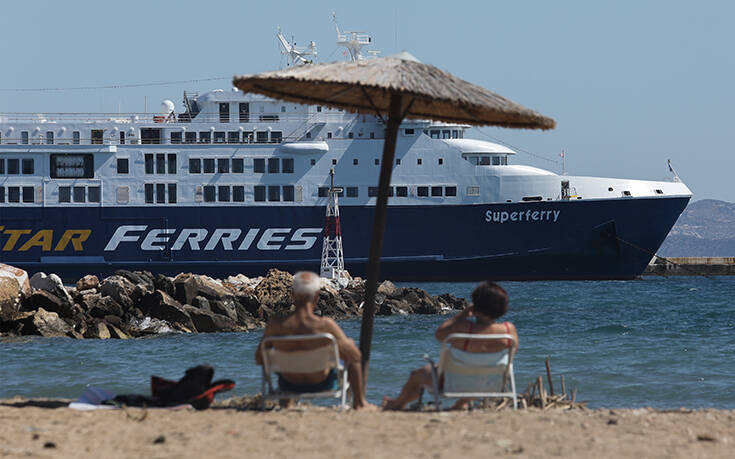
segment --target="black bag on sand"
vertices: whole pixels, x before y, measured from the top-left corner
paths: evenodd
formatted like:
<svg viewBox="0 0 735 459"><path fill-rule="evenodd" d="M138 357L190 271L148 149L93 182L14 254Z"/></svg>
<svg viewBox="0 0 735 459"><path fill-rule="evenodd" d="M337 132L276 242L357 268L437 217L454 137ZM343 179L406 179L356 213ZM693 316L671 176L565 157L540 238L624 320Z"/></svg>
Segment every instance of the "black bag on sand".
<svg viewBox="0 0 735 459"><path fill-rule="evenodd" d="M177 381L173 381L155 376L151 376L151 386L152 396L133 394L119 395L110 401L104 402L130 406L155 407L169 407L187 404L191 404L195 409L200 410L208 408L212 403L217 392L231 390L236 384L231 380L219 380L211 383L215 370L209 365L200 365L187 370L184 377Z"/></svg>

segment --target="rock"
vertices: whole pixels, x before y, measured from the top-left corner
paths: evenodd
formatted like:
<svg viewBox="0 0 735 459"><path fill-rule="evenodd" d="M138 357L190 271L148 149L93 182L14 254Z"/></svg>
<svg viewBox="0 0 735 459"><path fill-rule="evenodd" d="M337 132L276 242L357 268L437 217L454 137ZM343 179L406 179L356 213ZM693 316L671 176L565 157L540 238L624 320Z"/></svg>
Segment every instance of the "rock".
<svg viewBox="0 0 735 459"><path fill-rule="evenodd" d="M130 337L116 326L112 324L108 323L107 322L107 327L110 334L111 338L118 339L129 339Z"/></svg>
<svg viewBox="0 0 735 459"><path fill-rule="evenodd" d="M125 270L117 270L114 275L122 277L126 279L135 285L140 285L145 292L151 292L155 290L154 277L152 273L145 271L137 271L133 272Z"/></svg>
<svg viewBox="0 0 735 459"><path fill-rule="evenodd" d="M114 275L105 279L100 286L100 292L103 297L108 296L113 299L125 310L134 306L134 302L132 298L136 296L133 292L136 286L124 276Z"/></svg>
<svg viewBox="0 0 735 459"><path fill-rule="evenodd" d="M77 291L80 292L86 290L91 290L98 291L100 284L99 279L94 275L86 275L77 281L76 286Z"/></svg>
<svg viewBox="0 0 735 459"><path fill-rule="evenodd" d="M385 279L377 288L377 293L380 293L388 297L394 296L399 289L390 281Z"/></svg>
<svg viewBox="0 0 735 459"><path fill-rule="evenodd" d="M209 301L210 307L212 312L216 314L220 314L228 317L234 321L237 321L238 318L235 306L236 303L232 297L226 297L221 300L215 300Z"/></svg>
<svg viewBox="0 0 735 459"><path fill-rule="evenodd" d="M193 298L191 305L197 308L208 311L211 311L211 308L209 300L202 296L197 296Z"/></svg>
<svg viewBox="0 0 735 459"><path fill-rule="evenodd" d="M260 309L260 302L256 295L252 293L242 293L235 296L238 302L251 316L256 317L262 317L262 313Z"/></svg>
<svg viewBox="0 0 735 459"><path fill-rule="evenodd" d="M73 303L73 299L64 287L60 278L55 274L46 275L44 272L37 272L30 278L30 285L33 290L43 290L49 292L66 301L69 303Z"/></svg>
<svg viewBox="0 0 735 459"><path fill-rule="evenodd" d="M463 298L459 298L449 293L444 294L440 295L436 298L450 310L461 310L465 309L468 305L467 301ZM445 312L450 312L449 310Z"/></svg>
<svg viewBox="0 0 735 459"><path fill-rule="evenodd" d="M0 322L13 320L20 311L21 293L21 289L16 279L12 277L0 277Z"/></svg>
<svg viewBox="0 0 735 459"><path fill-rule="evenodd" d="M173 298L161 290L157 290L154 292L146 295L141 299L140 308L143 314L183 327L182 331L189 330L196 330L190 316L183 308L181 304Z"/></svg>
<svg viewBox="0 0 735 459"><path fill-rule="evenodd" d="M210 300L214 300L221 299L227 296L233 296L234 292L224 287L220 282L206 276L196 275L189 273L183 273L176 276L173 281L175 292L174 296L180 303L187 304L192 304L193 299L197 296L202 296Z"/></svg>
<svg viewBox="0 0 735 459"><path fill-rule="evenodd" d="M321 289L316 311L315 312L322 316L340 319L351 315L347 306L338 293L329 289L325 289Z"/></svg>
<svg viewBox="0 0 735 459"><path fill-rule="evenodd" d="M47 311L53 312L57 313L60 317L66 318L70 318L74 316L74 305L73 301L67 301L66 298L62 298L46 290L35 290L25 302L24 300L24 309L29 310L35 310L42 308Z"/></svg>
<svg viewBox="0 0 735 459"><path fill-rule="evenodd" d="M232 319L226 316L209 311L200 309L190 305L184 305L183 308L185 312L189 314L197 332L202 332L239 331L240 329Z"/></svg>
<svg viewBox="0 0 735 459"><path fill-rule="evenodd" d="M291 290L293 283L293 276L286 272L275 269L271 269L268 273L255 288L255 294L262 306L264 306L278 314L286 313L290 310L293 303Z"/></svg>
<svg viewBox="0 0 735 459"><path fill-rule="evenodd" d="M172 279L166 276L161 274L157 274L154 279L153 284L154 282L154 289L162 291L173 297L175 296L175 287Z"/></svg>
<svg viewBox="0 0 735 459"><path fill-rule="evenodd" d="M45 337L57 337L66 336L72 332L72 328L67 323L61 319L57 313L47 311L42 308L37 309L32 316L32 329L34 333ZM24 326L23 334L28 334Z"/></svg>
<svg viewBox="0 0 735 459"><path fill-rule="evenodd" d="M114 316L121 317L124 312L122 306L110 296L101 297L95 301L88 310L90 316L101 319L107 316Z"/></svg>
<svg viewBox="0 0 735 459"><path fill-rule="evenodd" d="M105 323L101 321L96 321L89 325L85 334L84 335L85 338L102 339L111 339L111 334L109 329Z"/></svg>

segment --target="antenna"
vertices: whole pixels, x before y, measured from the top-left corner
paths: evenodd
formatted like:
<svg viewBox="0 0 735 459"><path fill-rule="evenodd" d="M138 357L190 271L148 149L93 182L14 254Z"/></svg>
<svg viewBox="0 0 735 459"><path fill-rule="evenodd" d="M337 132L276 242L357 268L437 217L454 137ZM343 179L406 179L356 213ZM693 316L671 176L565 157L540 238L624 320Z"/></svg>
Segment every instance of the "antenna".
<svg viewBox="0 0 735 459"><path fill-rule="evenodd" d="M336 18L336 14L332 13L332 19L335 24L337 35L337 45L347 48L352 62L362 60L365 58L361 53L363 47L372 43L372 39L366 32L356 31L340 31ZM370 53L373 57L379 53L379 51L370 51Z"/></svg>
<svg viewBox="0 0 735 459"><path fill-rule="evenodd" d="M300 65L312 63L316 59L317 53L315 41L310 41L308 47L297 47L292 37L292 43L287 40L281 32L280 26L277 32L277 38L282 48L281 54L286 55L288 59L288 63L287 66ZM308 55L312 58L307 58Z"/></svg>
<svg viewBox="0 0 735 459"><path fill-rule="evenodd" d="M330 169L330 184L323 238L323 247L321 259L320 277L336 280L340 285L347 286L347 278L344 266L340 219L338 203L338 196L343 190L343 188L334 186L334 169Z"/></svg>
<svg viewBox="0 0 735 459"><path fill-rule="evenodd" d="M671 164L671 160L669 158L667 161L669 171L673 174L673 181L676 182L681 182L680 177L679 177L677 172L674 169Z"/></svg>

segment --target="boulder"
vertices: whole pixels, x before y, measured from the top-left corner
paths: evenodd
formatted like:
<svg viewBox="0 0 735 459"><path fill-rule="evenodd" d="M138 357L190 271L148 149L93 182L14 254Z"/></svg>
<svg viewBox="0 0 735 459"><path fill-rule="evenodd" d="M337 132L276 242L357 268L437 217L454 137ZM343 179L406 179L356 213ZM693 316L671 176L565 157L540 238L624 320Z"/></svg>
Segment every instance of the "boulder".
<svg viewBox="0 0 735 459"><path fill-rule="evenodd" d="M94 302L90 301L91 305L88 309L89 315L96 318L102 319L108 316L114 316L121 317L124 312L122 306L110 296L98 297Z"/></svg>
<svg viewBox="0 0 735 459"><path fill-rule="evenodd" d="M256 295L252 293L241 293L236 296L238 302L251 316L256 317L262 317L262 313L260 310L260 302Z"/></svg>
<svg viewBox="0 0 735 459"><path fill-rule="evenodd" d="M155 290L154 277L152 273L145 271L136 271L118 270L113 273L117 276L123 277L135 285L139 285L146 292L151 292Z"/></svg>
<svg viewBox="0 0 735 459"><path fill-rule="evenodd" d="M183 308L181 304L173 298L161 290L157 290L154 292L146 295L141 299L140 308L145 315L165 321L178 326L177 328L183 331L190 330L196 330L190 316Z"/></svg>
<svg viewBox="0 0 735 459"><path fill-rule="evenodd" d="M73 303L73 299L64 286L60 278L55 274L46 275L44 272L37 272L30 278L30 285L33 290L43 290L53 294L69 303Z"/></svg>
<svg viewBox="0 0 735 459"><path fill-rule="evenodd" d="M174 298L175 294L175 289L174 284L172 279L167 276L161 274L157 274L154 279L153 284L154 282L154 289L163 291Z"/></svg>
<svg viewBox="0 0 735 459"><path fill-rule="evenodd" d="M134 292L135 286L132 282L123 276L115 275L105 278L100 287L100 292L103 297L108 296L113 299L125 310L134 306L133 297L137 296Z"/></svg>
<svg viewBox="0 0 735 459"><path fill-rule="evenodd" d="M332 318L341 319L350 316L351 314L349 309L338 293L325 288L321 289L319 298L315 312L319 315Z"/></svg>
<svg viewBox="0 0 735 459"><path fill-rule="evenodd" d="M282 314L290 311L293 303L291 290L293 283L293 277L290 273L271 268L268 273L255 288L255 294L262 306L264 306L278 314Z"/></svg>
<svg viewBox="0 0 735 459"><path fill-rule="evenodd" d="M87 290L93 290L95 291L99 289L100 283L98 278L94 275L86 275L77 281L76 286L77 291L79 292Z"/></svg>
<svg viewBox="0 0 735 459"><path fill-rule="evenodd" d="M384 280L377 288L377 293L381 293L387 297L391 297L397 293L398 289L390 280Z"/></svg>
<svg viewBox="0 0 735 459"><path fill-rule="evenodd" d="M0 277L0 322L10 321L14 319L20 311L20 305L22 293L20 286L15 278L11 277Z"/></svg>
<svg viewBox="0 0 735 459"><path fill-rule="evenodd" d="M32 331L32 333L46 337L60 337L69 335L72 331L72 328L54 312L49 312L40 307L39 309L35 311L32 317L32 327L29 327L29 330L23 329L23 334L30 334L25 331Z"/></svg>
<svg viewBox="0 0 735 459"><path fill-rule="evenodd" d="M197 308L208 311L211 311L211 308L210 303L208 299L202 296L197 296L192 299L191 305Z"/></svg>
<svg viewBox="0 0 735 459"><path fill-rule="evenodd" d="M229 317L209 311L200 309L190 305L184 305L183 308L185 312L189 314L197 332L207 333L210 332L221 332L238 331L242 329Z"/></svg>
<svg viewBox="0 0 735 459"><path fill-rule="evenodd" d="M468 305L467 301L463 298L457 297L449 293L445 293L436 297L443 306L442 309L446 309L445 313L446 312L451 312L451 310L461 310L465 309Z"/></svg>
<svg viewBox="0 0 735 459"><path fill-rule="evenodd" d="M88 326L86 331L84 334L84 338L101 339L110 339L111 335L110 331L108 327L104 322L100 321L95 321Z"/></svg>
<svg viewBox="0 0 735 459"><path fill-rule="evenodd" d="M216 314L220 314L228 317L234 321L237 321L238 317L235 305L240 303L236 302L233 297L226 297L220 300L213 300L209 301L210 307L212 312Z"/></svg>
<svg viewBox="0 0 735 459"><path fill-rule="evenodd" d="M131 338L128 335L115 325L108 323L107 322L107 327L110 334L111 338L118 339L127 339Z"/></svg>
<svg viewBox="0 0 735 459"><path fill-rule="evenodd" d="M197 296L201 296L210 300L214 300L221 299L227 296L233 296L234 292L226 288L220 282L206 276L187 273L183 273L176 276L173 281L175 294L174 296L180 303L187 304L192 304L193 299Z"/></svg>
<svg viewBox="0 0 735 459"><path fill-rule="evenodd" d="M51 292L46 290L35 290L25 302L24 300L24 308L27 310L35 310L42 308L47 311L57 313L60 317L69 318L73 317L75 311L73 301L68 301L65 296L62 298Z"/></svg>

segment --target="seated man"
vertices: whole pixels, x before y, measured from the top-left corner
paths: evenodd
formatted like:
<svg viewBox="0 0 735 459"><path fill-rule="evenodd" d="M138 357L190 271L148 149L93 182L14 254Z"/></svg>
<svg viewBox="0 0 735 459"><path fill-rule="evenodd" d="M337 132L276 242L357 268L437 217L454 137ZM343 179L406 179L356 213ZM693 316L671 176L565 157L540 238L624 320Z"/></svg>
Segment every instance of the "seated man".
<svg viewBox="0 0 735 459"><path fill-rule="evenodd" d="M293 313L284 318L274 318L269 320L264 331L264 337L329 333L335 337L338 345L340 359L344 361L348 371L348 377L353 395L353 409L376 408L365 400L362 382L361 353L352 340L348 338L334 320L314 315L314 310L319 298L320 278L312 272L299 272L294 275L292 292L295 309ZM320 371L315 373L303 374L293 374L287 373L279 374L279 386L282 391L313 392L331 389L337 377L335 372ZM293 343L290 348L288 344L280 344L279 350L307 350L302 343ZM262 339L255 353L256 364L262 365ZM311 344L312 348L316 348L324 344L318 342ZM286 406L290 405L292 401L288 399Z"/></svg>
<svg viewBox="0 0 735 459"><path fill-rule="evenodd" d="M472 304L454 317L443 322L435 332L435 338L442 343L450 334L457 333L480 334L511 334L518 344L517 332L513 324L509 322L495 322L508 311L508 295L502 287L487 280L476 287L472 294ZM422 387L432 385L431 367L427 365L413 371L397 398L391 400L386 396L383 401L383 410L401 410L410 402L418 398ZM511 346L510 342L460 340L459 347L466 352L479 353L497 352ZM470 399L459 399L452 409L464 409L469 405ZM443 381L440 374L440 387Z"/></svg>

